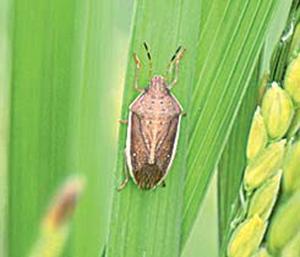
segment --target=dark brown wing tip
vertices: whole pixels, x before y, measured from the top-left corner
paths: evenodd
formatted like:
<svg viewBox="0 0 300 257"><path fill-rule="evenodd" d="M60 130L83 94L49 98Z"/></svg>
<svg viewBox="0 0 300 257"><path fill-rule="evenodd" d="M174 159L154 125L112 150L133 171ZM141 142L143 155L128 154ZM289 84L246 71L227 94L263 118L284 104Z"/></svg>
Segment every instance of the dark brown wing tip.
<svg viewBox="0 0 300 257"><path fill-rule="evenodd" d="M143 182L139 182L137 185L139 189L147 191L150 190L154 189L156 186L156 184L145 183L144 180Z"/></svg>
<svg viewBox="0 0 300 257"><path fill-rule="evenodd" d="M153 189L154 189L154 187L146 186L138 185L138 187L140 190L149 191Z"/></svg>
<svg viewBox="0 0 300 257"><path fill-rule="evenodd" d="M155 164L146 164L142 169L136 172L135 177L137 184L138 187L143 190L150 190L156 188L161 181L162 177L164 176L164 172L158 168L159 167Z"/></svg>

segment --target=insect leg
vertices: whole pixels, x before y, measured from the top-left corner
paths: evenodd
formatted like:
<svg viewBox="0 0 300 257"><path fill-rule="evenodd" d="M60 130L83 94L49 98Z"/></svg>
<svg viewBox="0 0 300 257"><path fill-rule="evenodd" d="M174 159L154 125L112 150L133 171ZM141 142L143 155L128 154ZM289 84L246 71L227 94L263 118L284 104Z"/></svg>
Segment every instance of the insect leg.
<svg viewBox="0 0 300 257"><path fill-rule="evenodd" d="M124 159L124 167L123 167L125 178L122 182L117 189L118 192L119 190L119 192L125 188L129 181L129 177L130 179L128 172L126 162L126 156ZM125 153L124 151L124 155L125 157Z"/></svg>
<svg viewBox="0 0 300 257"><path fill-rule="evenodd" d="M187 114L184 110L182 113L181 111L181 116L184 117L188 116L187 115Z"/></svg>
<svg viewBox="0 0 300 257"><path fill-rule="evenodd" d="M134 86L135 90L136 90L141 93L144 92L144 89L139 88L138 82L139 72L141 68L141 63L136 53L134 53L133 56L136 66L134 80Z"/></svg>
<svg viewBox="0 0 300 257"><path fill-rule="evenodd" d="M150 78L151 80L153 67L152 62L152 57L150 51L150 50L147 43L145 41L143 44L145 49L147 53L147 57L149 62L149 80Z"/></svg>
<svg viewBox="0 0 300 257"><path fill-rule="evenodd" d="M173 80L169 85L169 89L170 89L176 84L178 80L179 66L180 61L183 57L186 50L187 49L182 49L184 50L180 51L181 48L178 48L175 54L172 58L171 61L173 60L175 64L175 74Z"/></svg>
<svg viewBox="0 0 300 257"><path fill-rule="evenodd" d="M119 120L119 123L122 124L128 124L128 120Z"/></svg>

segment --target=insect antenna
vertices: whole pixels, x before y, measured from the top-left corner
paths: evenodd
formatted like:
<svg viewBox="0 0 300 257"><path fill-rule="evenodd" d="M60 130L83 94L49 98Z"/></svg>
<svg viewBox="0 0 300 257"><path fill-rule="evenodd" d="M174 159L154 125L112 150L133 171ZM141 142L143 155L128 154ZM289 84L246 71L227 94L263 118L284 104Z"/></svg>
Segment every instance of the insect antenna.
<svg viewBox="0 0 300 257"><path fill-rule="evenodd" d="M176 58L179 52L182 48L182 46L179 46L172 57L170 61L171 64Z"/></svg>
<svg viewBox="0 0 300 257"><path fill-rule="evenodd" d="M169 78L171 75L174 62L177 58L182 48L181 44L176 50L172 57L171 58L167 66L166 76L169 80Z"/></svg>
<svg viewBox="0 0 300 257"><path fill-rule="evenodd" d="M147 43L145 42L144 41L143 45L146 51L148 60L149 62L149 76L151 80L152 75L152 71L153 67L152 62L152 56L150 52L150 50Z"/></svg>

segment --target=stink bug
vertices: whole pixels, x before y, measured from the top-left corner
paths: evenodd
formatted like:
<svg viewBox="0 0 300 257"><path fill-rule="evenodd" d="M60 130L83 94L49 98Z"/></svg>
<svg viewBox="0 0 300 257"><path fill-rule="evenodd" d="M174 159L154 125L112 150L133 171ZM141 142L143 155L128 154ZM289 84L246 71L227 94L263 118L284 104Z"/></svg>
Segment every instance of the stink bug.
<svg viewBox="0 0 300 257"><path fill-rule="evenodd" d="M176 98L171 94L170 89L177 83L179 67L179 63L184 54L185 50L180 45L172 57L168 66L168 73L172 75L174 72L174 78L169 84L164 76L157 75L152 77L152 60L150 51L146 43L144 44L149 62L150 83L145 89L141 89L138 85L138 77L141 67L141 63L136 53L133 54L134 59L136 66L134 81L134 87L140 94L129 107L129 117L128 121L120 121L128 124L126 145L125 152L126 161L129 173L125 167L125 179L120 186L118 190L122 190L127 184L129 180L129 174L140 189L153 189L158 185L163 184L174 159L179 133L181 117L184 113L180 104Z"/></svg>

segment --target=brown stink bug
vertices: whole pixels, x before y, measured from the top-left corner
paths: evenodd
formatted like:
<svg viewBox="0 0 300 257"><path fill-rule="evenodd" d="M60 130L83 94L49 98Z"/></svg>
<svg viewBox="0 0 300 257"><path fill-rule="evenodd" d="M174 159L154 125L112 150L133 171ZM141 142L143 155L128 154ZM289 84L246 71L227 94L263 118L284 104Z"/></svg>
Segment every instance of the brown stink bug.
<svg viewBox="0 0 300 257"><path fill-rule="evenodd" d="M140 189L153 189L158 185L163 184L174 159L179 133L181 117L184 113L180 104L175 97L171 94L170 90L177 82L179 67L179 63L185 51L182 47L179 47L171 59L167 69L170 74L174 73L174 78L169 84L164 76L153 76L147 88L143 89L139 88L138 83L138 77L141 66L141 63L136 53L133 55L136 65L136 69L134 83L134 88L141 93L129 107L129 120L122 123L128 123L127 138L125 152L127 165L131 177ZM150 78L152 71L152 61L150 52L146 43L143 44L146 50L150 68ZM125 168L126 177L120 186L119 190L123 189L129 181L129 175Z"/></svg>

